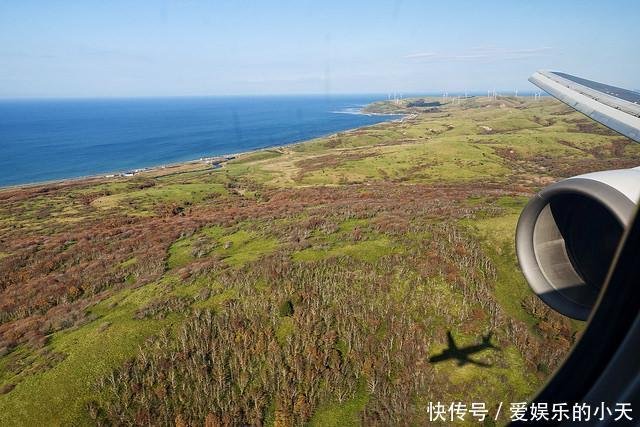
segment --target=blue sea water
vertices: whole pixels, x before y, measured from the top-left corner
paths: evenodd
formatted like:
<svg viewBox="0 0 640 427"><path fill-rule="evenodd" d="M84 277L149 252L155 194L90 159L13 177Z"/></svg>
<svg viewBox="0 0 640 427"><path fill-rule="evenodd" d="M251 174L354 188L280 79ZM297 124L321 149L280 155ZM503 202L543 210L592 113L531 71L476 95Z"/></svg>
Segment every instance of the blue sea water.
<svg viewBox="0 0 640 427"><path fill-rule="evenodd" d="M385 96L290 96L115 99L0 100L0 186L46 181L140 168L296 142L348 129L394 119L399 116L376 116L355 114L363 106Z"/></svg>

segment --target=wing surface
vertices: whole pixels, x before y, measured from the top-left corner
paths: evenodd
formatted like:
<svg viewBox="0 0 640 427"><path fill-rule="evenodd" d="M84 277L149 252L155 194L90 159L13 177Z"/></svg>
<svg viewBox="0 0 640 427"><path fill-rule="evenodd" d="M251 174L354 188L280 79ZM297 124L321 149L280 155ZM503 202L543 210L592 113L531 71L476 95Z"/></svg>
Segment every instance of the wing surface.
<svg viewBox="0 0 640 427"><path fill-rule="evenodd" d="M634 91L600 83L560 72L539 71L530 76L529 81L561 101L598 122L628 137L636 142L640 142L640 93Z"/></svg>

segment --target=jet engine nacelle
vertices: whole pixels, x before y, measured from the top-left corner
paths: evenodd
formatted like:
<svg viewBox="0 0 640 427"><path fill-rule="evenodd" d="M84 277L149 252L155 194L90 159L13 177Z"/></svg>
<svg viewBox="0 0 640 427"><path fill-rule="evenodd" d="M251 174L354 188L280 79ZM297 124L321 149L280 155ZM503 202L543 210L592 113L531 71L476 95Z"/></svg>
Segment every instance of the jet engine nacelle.
<svg viewBox="0 0 640 427"><path fill-rule="evenodd" d="M523 273L534 292L549 306L564 315L577 319L586 320L597 299L624 231L632 220L640 195L640 168L591 173L569 178L551 185L532 198L522 212L518 222L516 234L516 247L518 259Z"/></svg>

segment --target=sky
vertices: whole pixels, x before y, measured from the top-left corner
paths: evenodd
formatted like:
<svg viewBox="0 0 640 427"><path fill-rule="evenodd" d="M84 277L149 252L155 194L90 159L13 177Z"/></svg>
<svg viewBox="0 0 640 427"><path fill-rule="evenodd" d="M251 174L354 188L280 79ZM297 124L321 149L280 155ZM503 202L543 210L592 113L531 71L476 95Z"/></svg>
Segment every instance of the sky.
<svg viewBox="0 0 640 427"><path fill-rule="evenodd" d="M640 89L640 0L598 1L488 1L390 1L256 1L48 0L0 0L0 97L113 97L293 94L392 93L485 92L494 88L500 92L535 90L526 78L539 69L557 70L614 85Z"/></svg>

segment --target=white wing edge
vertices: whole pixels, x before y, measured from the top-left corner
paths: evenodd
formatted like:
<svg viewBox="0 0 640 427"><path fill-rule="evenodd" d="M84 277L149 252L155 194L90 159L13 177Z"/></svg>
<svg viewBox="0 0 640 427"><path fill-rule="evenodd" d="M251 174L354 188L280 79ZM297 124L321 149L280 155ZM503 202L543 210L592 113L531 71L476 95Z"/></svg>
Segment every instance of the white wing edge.
<svg viewBox="0 0 640 427"><path fill-rule="evenodd" d="M635 141L640 143L640 118L631 113L639 106L634 104L578 84L546 71L539 71L530 76L529 81L566 104L594 120ZM606 99L606 103L600 101Z"/></svg>

